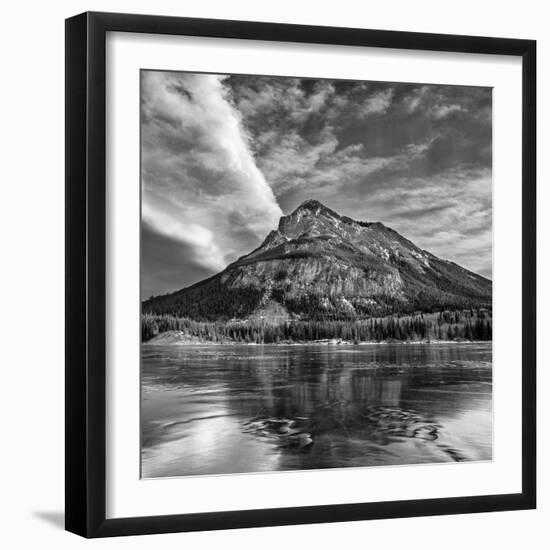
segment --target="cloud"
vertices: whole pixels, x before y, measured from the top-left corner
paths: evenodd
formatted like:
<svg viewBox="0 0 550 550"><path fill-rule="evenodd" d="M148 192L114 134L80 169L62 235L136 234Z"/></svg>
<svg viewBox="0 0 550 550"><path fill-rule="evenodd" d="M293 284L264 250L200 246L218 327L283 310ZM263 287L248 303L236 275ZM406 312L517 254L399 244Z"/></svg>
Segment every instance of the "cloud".
<svg viewBox="0 0 550 550"><path fill-rule="evenodd" d="M141 289L141 296L145 299L153 295L165 294L174 290L188 286L211 275L213 270L204 266L195 256L195 248L158 232L151 228L147 222L143 222L141 233L141 262L142 266Z"/></svg>
<svg viewBox="0 0 550 550"><path fill-rule="evenodd" d="M152 201L146 202L144 201L142 205L142 219L144 223L148 225L150 229L158 233L185 244L189 247L188 253L194 261L201 264L206 268L213 270L220 270L225 267L224 254L216 241L213 231L197 223L187 223L176 219L176 217L164 212L160 208L156 209Z"/></svg>
<svg viewBox="0 0 550 550"><path fill-rule="evenodd" d="M430 87L426 86L422 86L412 90L410 94L406 95L403 101L403 105L406 112L410 114L416 111L420 105L428 91Z"/></svg>
<svg viewBox="0 0 550 550"><path fill-rule="evenodd" d="M393 88L389 88L378 92L371 96L367 97L362 107L359 111L359 116L364 116L376 113L385 113L388 109L390 107L394 91Z"/></svg>
<svg viewBox="0 0 550 550"><path fill-rule="evenodd" d="M403 110L410 115L417 113L437 121L445 119L452 115L461 115L465 117L473 115L479 121L483 123L483 119L490 122L491 116L491 91L487 88L479 88L455 86L425 85L418 87L411 87L403 97L401 102Z"/></svg>
<svg viewBox="0 0 550 550"><path fill-rule="evenodd" d="M462 106L455 104L449 105L436 105L432 110L432 116L437 119L441 119L445 118L451 114L455 112L460 112L464 110Z"/></svg>
<svg viewBox="0 0 550 550"><path fill-rule="evenodd" d="M247 251L246 247L258 243L277 222L282 212L270 187L256 164L250 148L250 138L243 127L240 114L231 103L223 76L150 71L143 71L141 75L142 108L142 205L143 219L153 231L180 242L187 250L193 261L210 270L221 270L227 263Z"/></svg>
<svg viewBox="0 0 550 550"><path fill-rule="evenodd" d="M242 115L244 124L251 136L251 143L258 166L265 175L283 209L313 193L321 200L336 180L342 185L351 178L359 178L386 165L388 161L381 157L364 158L362 143L350 143L342 146L338 137L342 127L351 122L360 120L366 124L374 117L384 115L391 106L394 93L393 88L372 83L356 83L292 78L233 76L227 79L233 92L232 96L235 106Z"/></svg>

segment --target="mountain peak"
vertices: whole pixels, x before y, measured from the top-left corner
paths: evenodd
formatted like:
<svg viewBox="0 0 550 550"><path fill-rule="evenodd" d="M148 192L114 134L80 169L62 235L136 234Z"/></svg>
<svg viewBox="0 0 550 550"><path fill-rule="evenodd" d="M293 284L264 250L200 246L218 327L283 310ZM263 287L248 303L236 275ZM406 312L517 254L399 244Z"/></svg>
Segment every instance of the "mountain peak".
<svg viewBox="0 0 550 550"><path fill-rule="evenodd" d="M318 215L322 213L328 213L335 217L340 217L337 213L326 206L319 201L315 199L309 199L302 202L290 215L291 216L302 213L311 213L315 215Z"/></svg>
<svg viewBox="0 0 550 550"><path fill-rule="evenodd" d="M308 209L310 210L320 208L326 208L324 209L328 208L316 199L308 199L304 201L294 210L296 211L302 209Z"/></svg>
<svg viewBox="0 0 550 550"><path fill-rule="evenodd" d="M288 236L292 235L296 236L300 233L317 226L320 224L333 223L337 221L342 220L341 216L315 199L308 199L300 204L294 211L280 219L278 230Z"/></svg>
<svg viewBox="0 0 550 550"><path fill-rule="evenodd" d="M385 227L381 222L373 222L359 221L344 215L342 215L315 199L307 199L300 204L293 212L281 218L279 226L280 230L291 222L295 222L304 219L314 222L316 218L323 218L327 221L338 224L343 223L347 225L359 225L365 227Z"/></svg>

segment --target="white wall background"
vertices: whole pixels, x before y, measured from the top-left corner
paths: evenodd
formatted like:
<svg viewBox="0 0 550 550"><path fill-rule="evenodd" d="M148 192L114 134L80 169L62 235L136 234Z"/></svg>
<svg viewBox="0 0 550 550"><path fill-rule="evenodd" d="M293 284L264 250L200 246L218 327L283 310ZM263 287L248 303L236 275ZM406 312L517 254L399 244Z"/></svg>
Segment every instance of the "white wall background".
<svg viewBox="0 0 550 550"><path fill-rule="evenodd" d="M548 324L541 312L550 305L548 289L542 283L550 265L550 253L544 245L550 233L550 194L546 182L550 175L545 153L549 149L550 39L547 29L549 17L543 2L532 0L517 2L463 0L457 2L394 0L382 4L342 0L325 5L317 1L279 0L267 3L250 0L127 1L115 0L36 2L21 0L4 4L0 37L0 149L1 153L0 204L0 290L2 346L0 388L1 441L0 446L0 543L6 548L80 548L100 545L106 548L197 548L272 548L310 546L318 548L353 547L423 549L505 548L548 548L550 514L550 484L546 464L550 464L549 434L550 405L542 399L550 378L544 369L550 355L543 347ZM539 290L539 510L532 511L320 525L87 541L62 531L63 507L64 271L64 18L88 9L140 13L450 33L538 39L539 108Z"/></svg>

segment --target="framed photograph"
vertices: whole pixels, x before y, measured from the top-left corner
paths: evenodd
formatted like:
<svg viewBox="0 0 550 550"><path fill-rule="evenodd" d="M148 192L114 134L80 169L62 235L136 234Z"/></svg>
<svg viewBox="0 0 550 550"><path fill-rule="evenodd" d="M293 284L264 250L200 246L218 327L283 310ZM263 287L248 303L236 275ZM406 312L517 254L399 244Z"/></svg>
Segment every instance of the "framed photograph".
<svg viewBox="0 0 550 550"><path fill-rule="evenodd" d="M86 12L66 21L66 529L85 537L98 537L524 509L535 508L535 182L536 44L527 40Z"/></svg>

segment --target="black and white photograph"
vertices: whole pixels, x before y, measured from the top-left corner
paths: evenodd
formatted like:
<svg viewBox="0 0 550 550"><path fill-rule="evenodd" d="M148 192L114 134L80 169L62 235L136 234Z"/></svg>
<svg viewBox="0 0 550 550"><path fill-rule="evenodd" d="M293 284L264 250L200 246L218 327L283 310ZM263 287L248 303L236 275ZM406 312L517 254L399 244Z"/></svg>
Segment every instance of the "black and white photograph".
<svg viewBox="0 0 550 550"><path fill-rule="evenodd" d="M492 460L492 89L431 84L307 79L271 76L227 75L141 70L141 149L142 209L141 246L142 330L141 468L143 478Z"/></svg>
<svg viewBox="0 0 550 550"><path fill-rule="evenodd" d="M550 149L550 37L544 3L527 0L511 11L474 0L442 7L442 2L328 3L201 0L197 2L40 2L27 0L4 7L2 113L4 182L2 200L3 359L2 542L4 549L86 550L100 538L103 550L142 549L333 550L349 540L374 549L455 550L541 548L550 520L550 476L539 476L550 455L550 405L543 390L550 381L549 315L550 227L550 165L540 153Z"/></svg>

